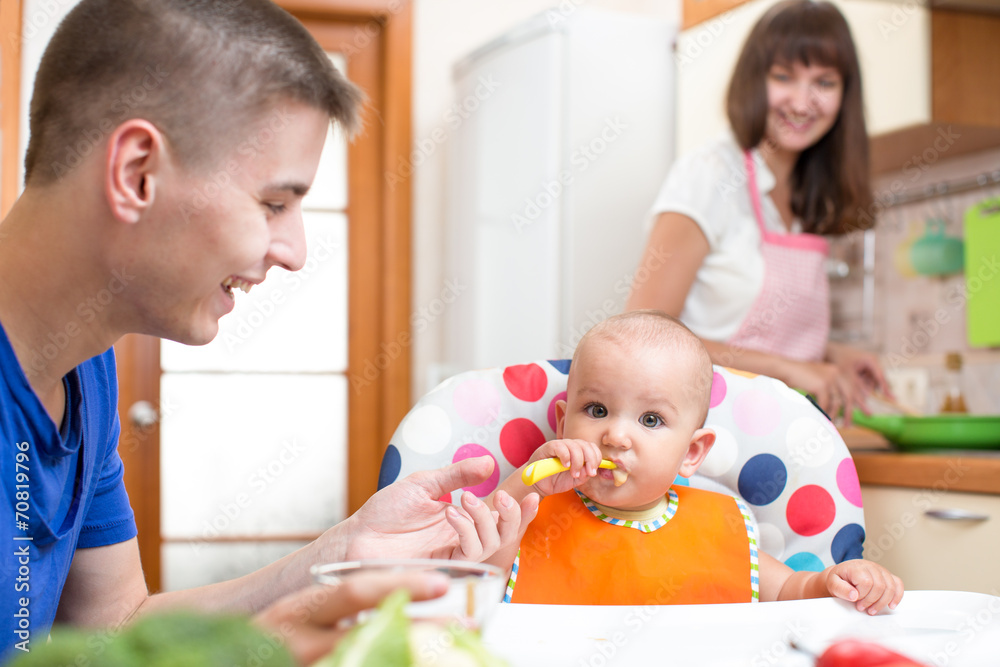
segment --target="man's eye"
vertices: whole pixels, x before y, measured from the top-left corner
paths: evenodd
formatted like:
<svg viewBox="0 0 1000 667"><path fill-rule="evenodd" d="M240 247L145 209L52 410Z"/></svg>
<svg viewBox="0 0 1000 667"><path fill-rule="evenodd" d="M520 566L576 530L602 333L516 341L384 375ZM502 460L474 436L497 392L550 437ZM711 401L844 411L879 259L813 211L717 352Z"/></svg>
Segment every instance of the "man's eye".
<svg viewBox="0 0 1000 667"><path fill-rule="evenodd" d="M265 203L265 205L269 210L273 214L279 214L284 212L287 208L285 204L279 204Z"/></svg>
<svg viewBox="0 0 1000 667"><path fill-rule="evenodd" d="M607 416L607 410L605 406L597 404L593 404L587 407L587 411L590 416L596 418L603 418Z"/></svg>
<svg viewBox="0 0 1000 667"><path fill-rule="evenodd" d="M646 413L641 417L640 421L642 425L648 428L654 428L662 424L662 419L657 415L653 413Z"/></svg>

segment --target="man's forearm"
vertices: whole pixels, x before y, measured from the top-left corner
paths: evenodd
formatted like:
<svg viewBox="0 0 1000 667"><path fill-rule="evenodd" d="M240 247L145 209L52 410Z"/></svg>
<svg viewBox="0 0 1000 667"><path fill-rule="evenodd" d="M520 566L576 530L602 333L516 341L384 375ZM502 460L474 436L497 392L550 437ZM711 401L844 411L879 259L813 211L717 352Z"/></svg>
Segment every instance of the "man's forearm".
<svg viewBox="0 0 1000 667"><path fill-rule="evenodd" d="M286 595L313 583L309 570L312 565L344 560L353 525L349 519L330 529L319 539L263 568L239 578L191 589L156 594L148 597L136 612L140 614L180 607L192 608L204 611L229 611L239 613L254 614Z"/></svg>

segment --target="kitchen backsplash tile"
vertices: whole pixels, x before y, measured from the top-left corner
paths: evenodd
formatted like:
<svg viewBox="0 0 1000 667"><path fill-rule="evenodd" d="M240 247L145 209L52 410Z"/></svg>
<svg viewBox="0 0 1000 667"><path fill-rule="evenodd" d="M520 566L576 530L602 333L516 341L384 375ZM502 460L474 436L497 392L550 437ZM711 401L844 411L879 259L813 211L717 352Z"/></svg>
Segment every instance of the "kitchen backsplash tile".
<svg viewBox="0 0 1000 667"><path fill-rule="evenodd" d="M949 352L961 352L966 361L963 371L971 413L1000 413L1000 348L970 348L966 328L965 278L962 272L946 276L914 275L906 257L911 244L928 232L928 220L941 220L943 224L930 230L948 237L963 237L963 219L967 209L986 198L1000 198L1000 187L988 187L881 210L874 233L868 233L869 261L865 268L865 235L861 232L832 243L831 260L845 277L830 279L834 336L880 353L887 370L914 367L927 369L926 409L936 411L944 384L944 356ZM1000 148L946 160L903 165L900 171L883 175L875 181L876 198L884 200L888 193L918 190L942 183L959 181L996 171L1000 162ZM874 291L866 308L865 275Z"/></svg>

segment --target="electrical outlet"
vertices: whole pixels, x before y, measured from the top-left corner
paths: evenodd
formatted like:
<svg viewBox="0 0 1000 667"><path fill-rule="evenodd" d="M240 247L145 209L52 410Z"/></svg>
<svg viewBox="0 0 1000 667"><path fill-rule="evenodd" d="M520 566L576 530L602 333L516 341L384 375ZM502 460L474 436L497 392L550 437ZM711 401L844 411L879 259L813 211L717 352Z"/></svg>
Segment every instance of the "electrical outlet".
<svg viewBox="0 0 1000 667"><path fill-rule="evenodd" d="M894 395L899 403L917 412L927 413L927 407L929 380L929 373L926 368L914 367L905 367L886 370L886 378Z"/></svg>

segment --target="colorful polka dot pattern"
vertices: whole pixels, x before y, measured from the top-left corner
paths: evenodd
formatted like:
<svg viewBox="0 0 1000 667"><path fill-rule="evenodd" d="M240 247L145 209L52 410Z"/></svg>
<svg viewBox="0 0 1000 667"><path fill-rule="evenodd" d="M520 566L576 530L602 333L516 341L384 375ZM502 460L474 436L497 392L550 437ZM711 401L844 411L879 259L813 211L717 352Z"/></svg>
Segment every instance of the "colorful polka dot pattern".
<svg viewBox="0 0 1000 667"><path fill-rule="evenodd" d="M797 570L818 570L846 559L860 558L865 534L860 486L853 460L835 427L801 395L773 379L716 366L706 425L716 430L717 442L696 476L682 482L714 489L721 483L746 500L758 520L762 549ZM564 400L569 360L552 360L465 373L449 379L422 398L401 423L385 453L379 478L379 489L415 471L431 469L468 457L490 455L497 464L490 479L468 490L483 498L530 457L537 447L556 436L556 401ZM444 500L458 503L461 493L454 493Z"/></svg>

